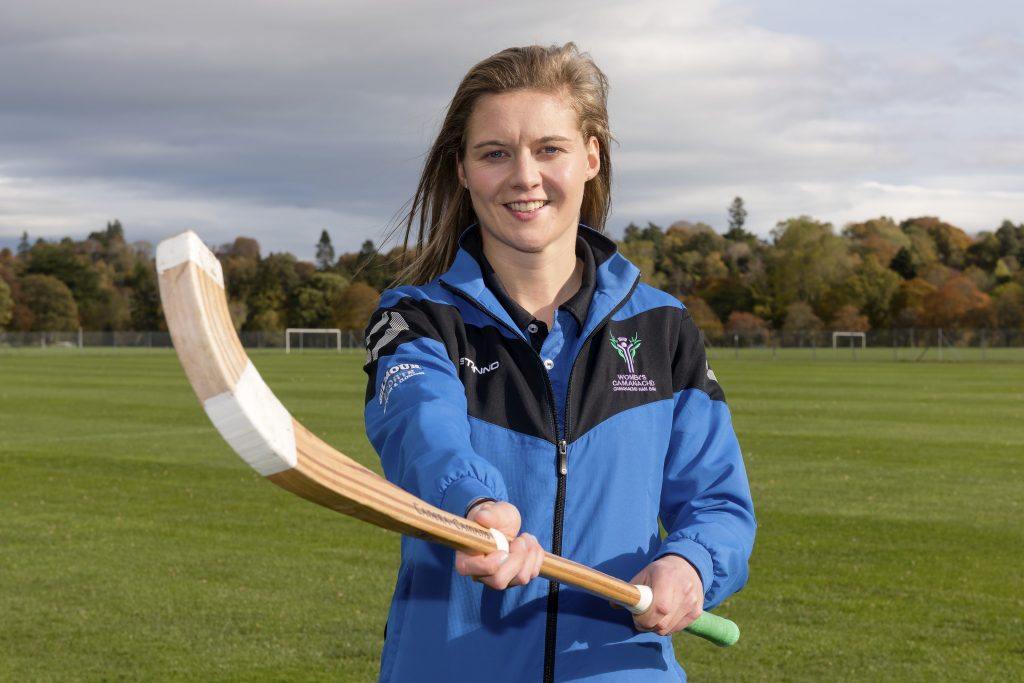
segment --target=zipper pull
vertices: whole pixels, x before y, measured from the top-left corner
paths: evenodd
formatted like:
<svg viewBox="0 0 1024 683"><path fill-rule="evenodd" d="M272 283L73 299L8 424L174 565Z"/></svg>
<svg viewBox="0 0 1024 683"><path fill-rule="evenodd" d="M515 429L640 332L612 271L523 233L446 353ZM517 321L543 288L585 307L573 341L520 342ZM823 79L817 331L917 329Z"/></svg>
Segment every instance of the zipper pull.
<svg viewBox="0 0 1024 683"><path fill-rule="evenodd" d="M564 476L567 475L567 441L563 439L558 442L558 466L560 475Z"/></svg>

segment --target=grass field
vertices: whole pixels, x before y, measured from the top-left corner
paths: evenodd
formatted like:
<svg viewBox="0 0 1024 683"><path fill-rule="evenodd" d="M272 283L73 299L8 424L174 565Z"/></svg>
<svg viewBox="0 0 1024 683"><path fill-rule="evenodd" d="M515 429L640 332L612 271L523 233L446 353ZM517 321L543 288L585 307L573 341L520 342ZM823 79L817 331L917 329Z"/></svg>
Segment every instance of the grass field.
<svg viewBox="0 0 1024 683"><path fill-rule="evenodd" d="M232 453L210 426L170 351L0 350L0 681L93 680L373 680L397 559L397 537L311 505L262 481ZM1024 667L1024 584L1020 577L1024 530L1024 363L911 363L780 353L775 361L720 349L712 352L745 451L760 527L748 587L718 610L742 625L741 644L725 651L688 636L677 637L677 650L693 681L1019 681ZM253 353L253 358L275 392L302 422L352 457L377 467L360 422L364 380L358 355Z"/></svg>

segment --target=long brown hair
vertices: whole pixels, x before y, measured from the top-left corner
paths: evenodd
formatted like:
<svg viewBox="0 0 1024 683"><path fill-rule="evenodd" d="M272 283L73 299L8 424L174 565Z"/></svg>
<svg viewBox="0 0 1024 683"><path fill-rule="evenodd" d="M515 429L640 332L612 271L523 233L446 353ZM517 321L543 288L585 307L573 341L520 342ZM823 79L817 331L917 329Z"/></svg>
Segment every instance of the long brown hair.
<svg viewBox="0 0 1024 683"><path fill-rule="evenodd" d="M611 164L609 151L611 139L607 110L608 79L588 56L570 42L562 46L534 46L508 48L480 62L470 69L455 92L438 135L427 156L419 182L408 211L395 229L405 226L404 247L408 254L414 225L418 230L412 251L412 261L403 268L399 281L423 284L443 273L454 260L461 232L476 220L469 194L457 179L457 163L464 155L468 121L480 96L521 89L531 89L564 94L575 111L584 141L596 136L599 144L600 166L599 174L585 184L580 221L598 230L603 229L611 204Z"/></svg>

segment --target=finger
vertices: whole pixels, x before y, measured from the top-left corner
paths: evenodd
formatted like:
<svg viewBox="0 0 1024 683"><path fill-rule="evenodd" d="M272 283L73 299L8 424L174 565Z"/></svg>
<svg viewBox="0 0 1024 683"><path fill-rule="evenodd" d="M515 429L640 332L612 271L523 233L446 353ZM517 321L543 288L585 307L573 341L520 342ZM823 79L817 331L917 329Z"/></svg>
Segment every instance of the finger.
<svg viewBox="0 0 1024 683"><path fill-rule="evenodd" d="M658 632L671 624L675 620L671 617L674 611L670 591L663 589L654 593L651 605L645 613L633 616L634 623L638 630L653 632Z"/></svg>
<svg viewBox="0 0 1024 683"><path fill-rule="evenodd" d="M525 551L525 556L521 567L519 571L511 581L509 585L524 585L539 575L541 566L544 558L544 551L537 540L530 534L526 533L521 536L514 542L517 546Z"/></svg>
<svg viewBox="0 0 1024 683"><path fill-rule="evenodd" d="M517 508L509 503L505 502L488 502L482 504L471 511L469 519L483 526L496 529L509 537L514 538L519 532L521 518Z"/></svg>
<svg viewBox="0 0 1024 683"><path fill-rule="evenodd" d="M501 551L496 551L485 555L470 555L460 552L456 552L455 563L455 569L460 575L477 577L491 575L495 573L508 560L508 553Z"/></svg>

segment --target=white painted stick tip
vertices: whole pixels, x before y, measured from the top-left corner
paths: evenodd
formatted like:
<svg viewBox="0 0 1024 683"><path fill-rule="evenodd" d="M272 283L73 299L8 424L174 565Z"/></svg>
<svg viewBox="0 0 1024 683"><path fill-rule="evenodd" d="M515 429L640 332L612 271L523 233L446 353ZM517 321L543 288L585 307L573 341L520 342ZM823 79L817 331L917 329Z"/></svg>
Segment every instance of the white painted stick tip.
<svg viewBox="0 0 1024 683"><path fill-rule="evenodd" d="M626 605L627 609L632 613L637 615L645 613L650 607L653 601L653 593L650 587L645 585L634 585L640 591L640 600L638 604L634 606Z"/></svg>
<svg viewBox="0 0 1024 683"><path fill-rule="evenodd" d="M252 363L248 361L245 369L233 390L212 397L203 403L210 420L230 446L251 466L264 477L294 468L297 464L297 452L292 417L264 382Z"/></svg>
<svg viewBox="0 0 1024 683"><path fill-rule="evenodd" d="M186 262L192 262L205 271L223 288L224 282L222 268L217 258L203 243L196 233L190 230L161 242L157 248L156 265L158 274Z"/></svg>
<svg viewBox="0 0 1024 683"><path fill-rule="evenodd" d="M501 532L494 528L490 528L489 530L495 541L498 551L509 552L509 543L507 537Z"/></svg>

